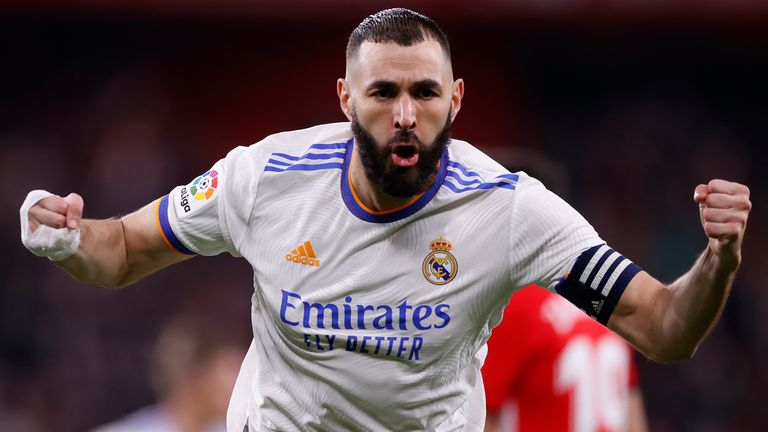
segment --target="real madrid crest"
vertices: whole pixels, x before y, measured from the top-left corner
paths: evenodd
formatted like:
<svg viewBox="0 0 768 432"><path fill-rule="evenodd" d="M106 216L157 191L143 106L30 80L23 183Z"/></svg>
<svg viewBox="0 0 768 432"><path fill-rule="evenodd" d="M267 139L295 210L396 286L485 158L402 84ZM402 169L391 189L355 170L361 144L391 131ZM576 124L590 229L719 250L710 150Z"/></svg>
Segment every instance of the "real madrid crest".
<svg viewBox="0 0 768 432"><path fill-rule="evenodd" d="M442 237L430 242L430 248L433 251L425 257L422 267L423 273L426 279L433 284L440 285L446 284L452 281L456 276L458 269L458 264L456 259L450 252L453 247L449 241Z"/></svg>

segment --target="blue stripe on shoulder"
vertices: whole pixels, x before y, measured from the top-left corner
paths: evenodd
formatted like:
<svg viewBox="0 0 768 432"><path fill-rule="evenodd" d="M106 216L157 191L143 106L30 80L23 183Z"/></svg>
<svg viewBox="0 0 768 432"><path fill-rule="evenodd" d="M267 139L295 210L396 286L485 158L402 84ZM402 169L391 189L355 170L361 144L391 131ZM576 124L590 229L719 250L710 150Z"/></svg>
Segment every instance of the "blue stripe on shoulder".
<svg viewBox="0 0 768 432"><path fill-rule="evenodd" d="M301 157L280 152L271 153L264 171L271 172L300 171L313 171L327 169L341 168L345 156L345 152L341 151L330 153L316 153L312 150L342 149L346 148L347 143L319 143L310 145L306 152ZM316 161L330 161L326 163L310 164L296 163L303 160Z"/></svg>
<svg viewBox="0 0 768 432"><path fill-rule="evenodd" d="M511 173L509 174L504 174L493 178L507 179L515 182L519 181L519 176L520 175Z"/></svg>
<svg viewBox="0 0 768 432"><path fill-rule="evenodd" d="M308 152L301 156L294 156L283 153L278 153L276 152L271 155L294 161L303 160L301 159L316 160L331 159L336 158L343 159L344 155L344 152L326 153L310 153Z"/></svg>
<svg viewBox="0 0 768 432"><path fill-rule="evenodd" d="M516 189L515 183L519 180L519 175L510 173L501 175L494 177L491 181L487 181L478 173L469 169L459 162L453 161L449 161L445 186L454 192L459 193L476 190L485 190L497 187L513 190ZM458 185L451 183L453 182L459 183Z"/></svg>
<svg viewBox="0 0 768 432"><path fill-rule="evenodd" d="M472 176L481 178L481 176L477 173L469 170L461 164L457 162L453 161L449 161L448 166L451 167L456 168L464 174L465 176L470 177Z"/></svg>
<svg viewBox="0 0 768 432"><path fill-rule="evenodd" d="M196 253L190 250L182 244L173 231L168 218L169 195L165 195L160 202L158 213L159 220L162 231L169 243L179 252L189 255L196 255Z"/></svg>
<svg viewBox="0 0 768 432"><path fill-rule="evenodd" d="M477 190L484 190L491 189L495 187L498 187L511 190L515 190L516 186L508 182L503 182L483 183L473 186L462 188L455 185L448 181L444 181L444 185L454 192L459 193Z"/></svg>
<svg viewBox="0 0 768 432"><path fill-rule="evenodd" d="M296 164L285 167L266 166L265 169L266 172L274 172L297 171L312 171L328 169L341 169L343 164L341 161L337 163L311 164Z"/></svg>
<svg viewBox="0 0 768 432"><path fill-rule="evenodd" d="M470 181L464 180L458 173L454 171L449 169L446 174L448 177L452 177L453 178L460 184L466 186L475 184L479 183L483 182L479 179L475 178Z"/></svg>
<svg viewBox="0 0 768 432"><path fill-rule="evenodd" d="M342 149L346 148L347 144L346 142L342 142L340 143L326 143L328 144L322 143L314 144L309 147L311 150L312 148L319 149Z"/></svg>
<svg viewBox="0 0 768 432"><path fill-rule="evenodd" d="M275 159L270 158L267 163L281 166L290 166L291 164L291 163Z"/></svg>

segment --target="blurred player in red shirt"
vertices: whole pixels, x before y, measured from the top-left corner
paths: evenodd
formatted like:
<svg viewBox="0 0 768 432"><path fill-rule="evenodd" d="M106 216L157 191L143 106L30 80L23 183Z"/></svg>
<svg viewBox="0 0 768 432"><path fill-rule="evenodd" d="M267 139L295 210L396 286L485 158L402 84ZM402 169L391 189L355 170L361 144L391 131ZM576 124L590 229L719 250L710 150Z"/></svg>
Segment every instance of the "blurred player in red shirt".
<svg viewBox="0 0 768 432"><path fill-rule="evenodd" d="M503 322L494 329L489 344L489 353L482 370L486 391L487 414L486 431L610 432L625 431L648 431L632 350L624 341L561 297L538 287L530 286L514 294L505 310Z"/></svg>

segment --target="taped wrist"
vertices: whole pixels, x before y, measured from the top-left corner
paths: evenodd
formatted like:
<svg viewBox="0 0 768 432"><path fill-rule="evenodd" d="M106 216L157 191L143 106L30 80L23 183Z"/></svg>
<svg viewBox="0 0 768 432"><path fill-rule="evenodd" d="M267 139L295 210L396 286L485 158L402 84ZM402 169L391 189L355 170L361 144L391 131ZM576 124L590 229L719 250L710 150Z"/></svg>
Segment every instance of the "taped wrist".
<svg viewBox="0 0 768 432"><path fill-rule="evenodd" d="M71 230L67 228L54 228L45 225L41 225L32 232L29 227L29 210L41 200L54 195L44 190L33 190L27 196L20 209L21 235L21 240L24 246L34 254L38 256L44 256L53 261L61 261L75 254L80 244L80 229Z"/></svg>

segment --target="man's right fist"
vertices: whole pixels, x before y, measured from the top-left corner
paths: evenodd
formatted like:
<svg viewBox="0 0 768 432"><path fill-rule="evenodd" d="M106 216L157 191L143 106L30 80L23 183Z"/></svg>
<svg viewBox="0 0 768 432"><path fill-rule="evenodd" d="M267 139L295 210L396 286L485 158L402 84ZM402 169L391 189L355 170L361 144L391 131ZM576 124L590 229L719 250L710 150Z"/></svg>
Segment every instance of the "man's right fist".
<svg viewBox="0 0 768 432"><path fill-rule="evenodd" d="M73 192L64 198L52 194L43 190L34 190L28 194L20 209L21 239L25 247L37 256L45 256L54 261L61 261L76 253L80 240L80 232L79 228L82 217L83 205L83 198Z"/></svg>
<svg viewBox="0 0 768 432"><path fill-rule="evenodd" d="M63 198L55 195L51 195L40 200L30 208L28 213L30 230L35 231L39 225L45 225L55 228L62 228L66 227L73 230L78 228L82 217L83 208L84 204L81 196L75 193L70 193L68 196Z"/></svg>

